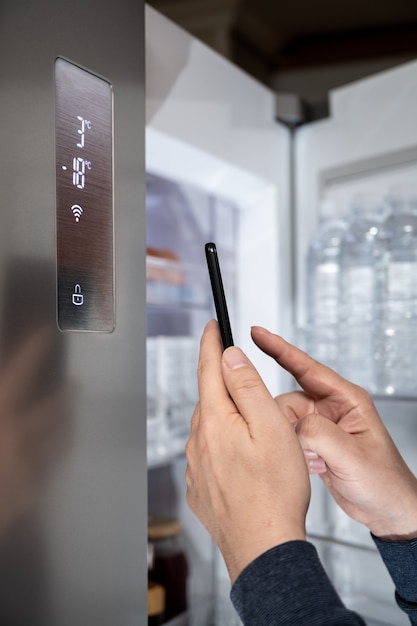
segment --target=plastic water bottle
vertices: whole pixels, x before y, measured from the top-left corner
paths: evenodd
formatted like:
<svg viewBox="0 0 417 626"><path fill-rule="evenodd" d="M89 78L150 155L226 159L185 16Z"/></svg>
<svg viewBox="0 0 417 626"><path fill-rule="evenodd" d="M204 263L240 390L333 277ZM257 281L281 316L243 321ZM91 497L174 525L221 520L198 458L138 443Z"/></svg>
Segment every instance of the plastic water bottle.
<svg viewBox="0 0 417 626"><path fill-rule="evenodd" d="M385 222L381 235L382 253L378 261L376 294L375 359L378 391L383 394L410 395L417 395L417 188L398 187L391 190L388 198L391 211Z"/></svg>
<svg viewBox="0 0 417 626"><path fill-rule="evenodd" d="M307 279L306 290L307 321L306 338L306 350L310 355L334 369L338 367L338 332L340 299L339 298L340 244L347 227L346 221L338 216L335 205L329 200L324 200L320 208L320 221L318 230L310 242L306 260L306 275Z"/></svg>
<svg viewBox="0 0 417 626"><path fill-rule="evenodd" d="M376 391L373 341L374 321L375 285L376 275L375 271L379 242L378 235L387 212L386 205L380 196L372 193L361 193L353 199L350 209L350 218L348 228L341 241L340 258L340 317L339 348L341 357L339 361L339 371L343 376L373 392Z"/></svg>

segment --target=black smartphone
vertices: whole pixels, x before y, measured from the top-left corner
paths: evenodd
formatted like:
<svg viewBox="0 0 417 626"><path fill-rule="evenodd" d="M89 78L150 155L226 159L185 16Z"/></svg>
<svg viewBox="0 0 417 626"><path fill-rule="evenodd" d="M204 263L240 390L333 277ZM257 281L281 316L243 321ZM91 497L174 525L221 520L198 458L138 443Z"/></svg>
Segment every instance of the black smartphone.
<svg viewBox="0 0 417 626"><path fill-rule="evenodd" d="M224 290L216 246L214 243L205 243L205 249L206 257L214 301L216 313L224 349L234 345Z"/></svg>

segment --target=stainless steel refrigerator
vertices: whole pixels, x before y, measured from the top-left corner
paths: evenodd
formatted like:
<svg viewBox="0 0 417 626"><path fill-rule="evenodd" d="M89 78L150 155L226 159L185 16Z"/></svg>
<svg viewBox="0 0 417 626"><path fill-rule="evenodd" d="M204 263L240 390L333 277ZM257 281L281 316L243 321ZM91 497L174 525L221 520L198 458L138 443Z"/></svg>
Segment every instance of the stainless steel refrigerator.
<svg viewBox="0 0 417 626"><path fill-rule="evenodd" d="M225 266L225 289L230 303L234 340L248 352L274 394L294 388L293 382L251 344L249 326L259 323L299 343L304 334L306 319L306 257L308 245L318 225L322 200L330 199L338 211L349 206L356 193L376 193L384 197L392 186L414 183L417 170L417 127L414 120L417 102L417 63L411 63L334 90L329 95L329 117L307 124L286 125L292 96L278 95L250 77L152 9L146 7L146 165L148 173L147 225L149 238L148 277L149 357L154 368L155 344L159 348L160 370L174 381L176 372L168 351L176 344L177 355L183 354L183 336L198 338L207 319L213 316L202 242L217 240L220 260ZM175 413L176 393L166 400L170 384L147 388L152 410L148 412L149 464L149 509L172 512L183 520L192 569L191 614L195 624L235 625L239 622L228 601L229 584L220 558L211 549L208 536L188 511L184 496L184 463ZM326 569L346 603L362 614L369 625L401 626L408 621L395 604L393 586L366 530L339 513L319 481L313 478L313 495L308 518L308 534L318 547ZM417 411L417 387L404 396L387 389L374 398L384 420L410 466L416 473ZM202 606L201 583L210 562L214 563L215 574L211 600L212 610L208 617L197 609ZM182 434L185 440L192 409L185 407ZM161 494L170 492L172 496L161 503ZM199 241L198 252L187 243ZM415 345L408 356L415 363ZM163 397L157 413L154 400Z"/></svg>
<svg viewBox="0 0 417 626"><path fill-rule="evenodd" d="M18 2L6 0L0 3L0 196L2 224L0 236L0 623L12 626L90 624L119 626L146 623L146 549L147 503L145 355L146 351L144 113L144 30L143 3L139 0L34 0Z"/></svg>

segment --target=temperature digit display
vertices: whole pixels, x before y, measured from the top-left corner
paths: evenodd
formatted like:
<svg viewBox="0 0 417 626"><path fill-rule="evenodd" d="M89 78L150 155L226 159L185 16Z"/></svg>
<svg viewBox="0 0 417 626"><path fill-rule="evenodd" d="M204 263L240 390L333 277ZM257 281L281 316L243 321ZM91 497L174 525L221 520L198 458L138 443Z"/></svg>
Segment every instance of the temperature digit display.
<svg viewBox="0 0 417 626"><path fill-rule="evenodd" d="M59 327L63 330L84 330L110 332L114 329L113 202L113 93L111 84L102 78L59 57L55 62L56 150L56 203L57 225L57 306Z"/></svg>

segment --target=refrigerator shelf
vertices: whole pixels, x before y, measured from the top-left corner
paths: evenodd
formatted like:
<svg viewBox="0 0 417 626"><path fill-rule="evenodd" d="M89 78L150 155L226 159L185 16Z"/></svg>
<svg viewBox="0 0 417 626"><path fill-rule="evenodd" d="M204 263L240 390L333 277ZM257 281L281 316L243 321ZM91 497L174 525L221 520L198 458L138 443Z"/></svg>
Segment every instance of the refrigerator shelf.
<svg viewBox="0 0 417 626"><path fill-rule="evenodd" d="M208 307L207 277L201 266L183 262L179 260L147 254L146 261L147 299L148 304L156 304L164 306L191 306Z"/></svg>
<svg viewBox="0 0 417 626"><path fill-rule="evenodd" d="M149 315L161 313L165 313L174 314L179 312L192 311L206 311L210 309L210 305L209 301L203 302L196 302L184 300L166 300L158 299L151 300L152 296L147 296L147 311Z"/></svg>
<svg viewBox="0 0 417 626"><path fill-rule="evenodd" d="M336 537L329 534L312 532L307 531L308 539L313 543L319 542L318 543L322 542L329 545L333 545L348 548L352 548L356 550L377 554L377 550L374 545L369 544L369 545L364 544L353 541L349 541L348 539L341 539L340 537Z"/></svg>
<svg viewBox="0 0 417 626"><path fill-rule="evenodd" d="M295 345L312 356L319 361L327 365L338 372L337 361L339 348L337 342L338 331L336 326L328 325L325 327L316 329L314 332L322 338L323 346L327 346L334 342L332 352L326 347L324 351L320 351L316 352L311 342L313 332L310 327L301 325L296 325L294 329L294 341ZM378 391L376 392L370 389L367 390L375 401L410 402L417 401L417 384L414 392L405 394L401 393ZM356 384L361 385L360 375L357 379L350 379Z"/></svg>
<svg viewBox="0 0 417 626"><path fill-rule="evenodd" d="M382 393L371 394L373 398L376 402L382 401L387 402L387 401L396 402L400 402L404 403L409 402L417 402L417 388L414 394L405 395L401 394L380 394Z"/></svg>
<svg viewBox="0 0 417 626"><path fill-rule="evenodd" d="M224 601L224 599L212 599L210 600L195 598L191 609L169 621L163 626L241 626L242 624L230 601Z"/></svg>
<svg viewBox="0 0 417 626"><path fill-rule="evenodd" d="M346 606L360 614L369 626L407 626L409 622L407 617L395 603L394 585L377 550L371 544L366 545L342 539L312 534L308 537L316 547L322 562L332 582Z"/></svg>
<svg viewBox="0 0 417 626"><path fill-rule="evenodd" d="M202 602L200 607L188 611L182 614L177 616L166 623L165 626L210 626L213 624L212 617L214 611L212 603Z"/></svg>

